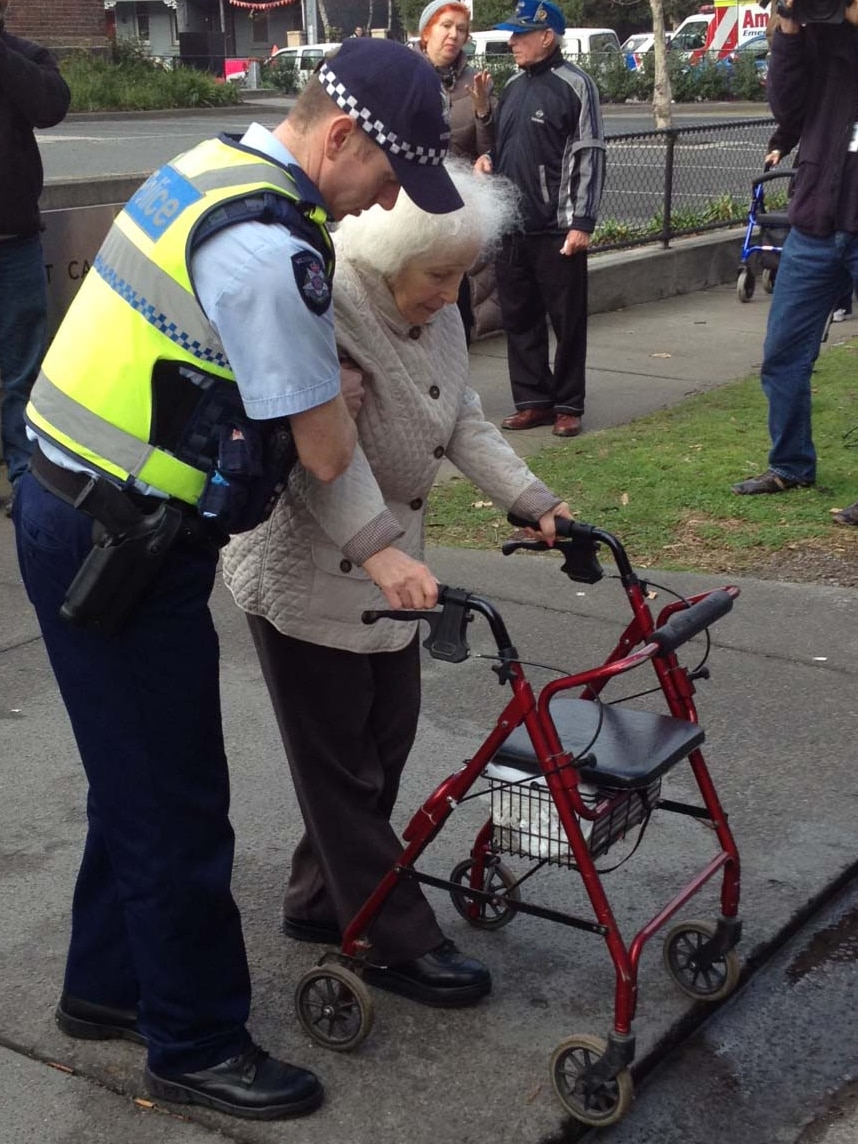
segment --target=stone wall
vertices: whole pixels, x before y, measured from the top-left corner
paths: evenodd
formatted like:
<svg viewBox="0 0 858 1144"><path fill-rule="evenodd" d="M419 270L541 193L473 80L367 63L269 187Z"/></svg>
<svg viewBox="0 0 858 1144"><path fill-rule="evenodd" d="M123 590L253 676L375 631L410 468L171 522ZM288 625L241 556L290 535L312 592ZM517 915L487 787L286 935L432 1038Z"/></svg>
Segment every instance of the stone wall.
<svg viewBox="0 0 858 1144"><path fill-rule="evenodd" d="M7 21L7 28L9 32L34 41L54 50L81 48L107 49L105 10L103 0L11 0Z"/></svg>

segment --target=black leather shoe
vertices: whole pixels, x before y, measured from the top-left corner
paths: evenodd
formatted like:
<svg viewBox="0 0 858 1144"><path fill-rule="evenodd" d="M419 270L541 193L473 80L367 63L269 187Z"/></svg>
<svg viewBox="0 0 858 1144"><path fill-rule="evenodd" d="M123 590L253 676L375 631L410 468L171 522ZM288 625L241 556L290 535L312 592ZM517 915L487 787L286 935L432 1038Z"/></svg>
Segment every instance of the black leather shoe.
<svg viewBox="0 0 858 1144"><path fill-rule="evenodd" d="M146 1069L145 1080L148 1093L158 1100L183 1104L194 1104L212 1108L225 1114L248 1119L265 1120L282 1119L302 1115L315 1109L323 1101L323 1088L315 1074L272 1058L262 1049L254 1045L245 1052L211 1068L195 1072L162 1077Z"/></svg>
<svg viewBox="0 0 858 1144"><path fill-rule="evenodd" d="M452 941L446 940L435 949L417 959L389 966L366 965L363 975L366 983L433 1007L464 1007L475 1003L491 991L491 978L488 968L480 962L461 953Z"/></svg>
<svg viewBox="0 0 858 1144"><path fill-rule="evenodd" d="M126 1010L89 1002L63 992L55 1012L56 1023L63 1033L73 1038L93 1040L121 1039L143 1045L147 1044L145 1036L138 1027L136 1010Z"/></svg>
<svg viewBox="0 0 858 1144"><path fill-rule="evenodd" d="M284 916L282 928L285 935L295 940L323 944L341 945L342 935L337 923L299 919Z"/></svg>

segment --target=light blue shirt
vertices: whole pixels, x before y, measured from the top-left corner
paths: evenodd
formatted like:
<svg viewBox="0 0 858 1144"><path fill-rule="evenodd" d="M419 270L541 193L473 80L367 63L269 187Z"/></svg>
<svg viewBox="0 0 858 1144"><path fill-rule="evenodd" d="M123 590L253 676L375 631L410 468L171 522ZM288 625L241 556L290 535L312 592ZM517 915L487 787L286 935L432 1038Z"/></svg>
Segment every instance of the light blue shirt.
<svg viewBox="0 0 858 1144"><path fill-rule="evenodd" d="M313 249L281 226L248 221L228 228L205 242L191 259L192 275L199 302L224 345L248 415L255 419L271 419L302 412L333 399L340 392L340 373L334 334L332 305L321 317L310 311L298 287L291 257ZM296 164L295 158L268 130L254 122L241 140L245 145L282 163Z"/></svg>

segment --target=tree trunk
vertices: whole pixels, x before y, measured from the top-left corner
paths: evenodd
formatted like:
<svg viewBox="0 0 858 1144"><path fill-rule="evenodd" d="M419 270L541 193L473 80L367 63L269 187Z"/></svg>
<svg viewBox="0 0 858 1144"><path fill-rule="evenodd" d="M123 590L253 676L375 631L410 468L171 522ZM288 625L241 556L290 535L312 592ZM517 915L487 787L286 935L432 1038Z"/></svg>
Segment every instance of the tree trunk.
<svg viewBox="0 0 858 1144"><path fill-rule="evenodd" d="M672 115L671 110L672 94L667 62L667 46L665 38L665 26L663 0L649 0L653 18L654 87L653 94L653 113L656 127L660 129L672 127Z"/></svg>

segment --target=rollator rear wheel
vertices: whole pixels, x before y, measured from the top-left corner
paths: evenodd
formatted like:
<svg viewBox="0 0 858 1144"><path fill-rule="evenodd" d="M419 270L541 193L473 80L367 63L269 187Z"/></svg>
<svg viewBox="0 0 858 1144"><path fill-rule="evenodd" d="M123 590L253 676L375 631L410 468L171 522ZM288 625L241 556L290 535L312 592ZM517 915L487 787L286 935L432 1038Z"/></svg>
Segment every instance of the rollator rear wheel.
<svg viewBox="0 0 858 1144"><path fill-rule="evenodd" d="M775 279L775 271L767 268L762 271L761 278L763 288L765 293L770 294L773 292Z"/></svg>
<svg viewBox="0 0 858 1144"><path fill-rule="evenodd" d="M701 966L697 960L700 950L716 934L716 926L709 921L692 920L677 924L666 935L664 946L664 962L668 973L677 986L689 996L697 1000L716 1001L729 996L735 989L740 977L740 961L735 950L731 949L707 966Z"/></svg>
<svg viewBox="0 0 858 1144"><path fill-rule="evenodd" d="M295 1004L299 1022L311 1038L323 1047L342 1052L352 1050L365 1040L372 1028L374 1019L373 1001L366 985L355 973L340 965L326 964L307 971L300 980L295 992Z"/></svg>
<svg viewBox="0 0 858 1144"><path fill-rule="evenodd" d="M559 1044L552 1057L551 1072L554 1090L567 1112L578 1121L591 1126L602 1127L615 1123L624 1117L630 1108L633 1097L633 1083L629 1070L625 1067L613 1079L602 1081L588 1077L588 1070L605 1055L606 1043L601 1038L585 1035L576 1035L566 1039Z"/></svg>
<svg viewBox="0 0 858 1144"><path fill-rule="evenodd" d="M454 906L459 914L474 927L489 930L500 929L515 918L516 910L505 903L520 900L520 893L515 885L516 879L511 870L498 861L489 859L486 864L482 889L488 893L497 893L498 897L488 901L479 901L473 916L469 911L473 901L462 891L451 890L450 895ZM469 875L474 863L473 859L466 859L455 866L449 880L464 887L469 885Z"/></svg>
<svg viewBox="0 0 858 1144"><path fill-rule="evenodd" d="M740 302L748 302L753 298L755 287L755 277L752 271L747 267L743 267L738 274L737 283L737 297Z"/></svg>

